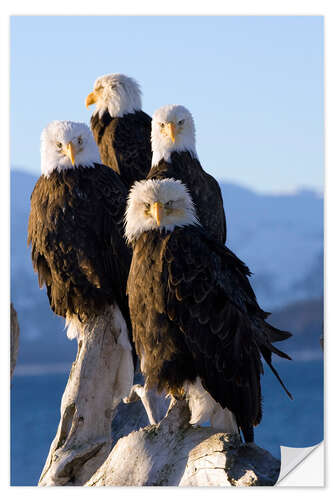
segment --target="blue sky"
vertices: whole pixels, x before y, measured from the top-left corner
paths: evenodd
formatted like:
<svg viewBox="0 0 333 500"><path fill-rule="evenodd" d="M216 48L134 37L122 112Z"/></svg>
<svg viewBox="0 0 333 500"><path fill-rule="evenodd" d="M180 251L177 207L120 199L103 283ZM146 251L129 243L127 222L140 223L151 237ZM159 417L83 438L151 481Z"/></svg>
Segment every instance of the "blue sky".
<svg viewBox="0 0 333 500"><path fill-rule="evenodd" d="M89 122L92 109L86 110L83 103L97 76L113 72L122 72L136 78L143 89L143 109L150 114L161 105L172 103L184 104L194 115L197 132L197 149L202 166L218 179L235 182L261 192L279 192L302 188L323 189L323 139L324 129L323 94L323 21L321 17L250 17L217 16L213 17L120 17L21 16L11 18L11 165L40 174L40 133L44 126L53 119L66 119Z"/></svg>

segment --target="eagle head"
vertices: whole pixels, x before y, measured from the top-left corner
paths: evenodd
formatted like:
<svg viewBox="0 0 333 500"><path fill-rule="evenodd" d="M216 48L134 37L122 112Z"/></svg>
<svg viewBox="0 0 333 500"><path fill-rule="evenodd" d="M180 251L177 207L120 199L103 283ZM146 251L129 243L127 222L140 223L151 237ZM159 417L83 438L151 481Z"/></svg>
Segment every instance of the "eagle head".
<svg viewBox="0 0 333 500"><path fill-rule="evenodd" d="M143 232L154 230L161 230L172 231L176 227L181 227L189 225L199 224L196 214L195 208L190 194L187 188L181 181L173 179L167 178L162 180L151 179L136 182L132 187L129 194L128 199L125 217L125 234L128 242L132 242L138 238Z"/></svg>
<svg viewBox="0 0 333 500"><path fill-rule="evenodd" d="M186 151L190 152L193 157L197 157L195 142L195 127L193 118L188 109L180 105L167 105L156 110L152 118L152 129L151 136L153 156L152 165L157 165L163 159L168 162L172 152L177 151L177 152Z"/></svg>
<svg viewBox="0 0 333 500"><path fill-rule="evenodd" d="M48 124L44 129L41 135L41 166L42 174L47 177L55 170L59 171L77 166L92 167L96 163L100 163L100 155L92 134L88 126L83 123L68 121L59 121L55 120Z"/></svg>
<svg viewBox="0 0 333 500"><path fill-rule="evenodd" d="M94 113L99 113L100 117L107 109L109 112L111 117L121 117L126 114L141 110L141 91L138 83L132 78L122 74L117 74L115 73L102 76L96 79L92 92L87 97L85 101L86 107L88 107L93 104L97 105Z"/></svg>

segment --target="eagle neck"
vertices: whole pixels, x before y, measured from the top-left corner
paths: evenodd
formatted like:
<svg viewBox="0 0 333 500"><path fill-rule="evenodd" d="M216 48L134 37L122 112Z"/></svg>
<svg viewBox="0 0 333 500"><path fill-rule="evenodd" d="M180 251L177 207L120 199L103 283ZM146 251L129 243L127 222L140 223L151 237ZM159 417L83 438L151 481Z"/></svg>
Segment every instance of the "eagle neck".
<svg viewBox="0 0 333 500"><path fill-rule="evenodd" d="M157 149L153 151L152 161L152 165L153 167L157 165L162 161L164 161L168 163L171 163L173 158L176 155L184 155L188 156L192 159L198 159L197 154L195 149L183 149L181 146L178 150L177 146L175 149L171 150Z"/></svg>
<svg viewBox="0 0 333 500"><path fill-rule="evenodd" d="M191 184L191 180L194 173L197 175L200 171L200 175L204 172L198 159L192 157L191 153L183 151L185 152L173 152L168 162L162 158L156 165L153 165L147 177L153 179L162 179L168 177L180 180L187 185Z"/></svg>
<svg viewBox="0 0 333 500"><path fill-rule="evenodd" d="M168 241L172 233L169 231L152 230L141 233L132 243L133 250L140 253L143 251L147 252L147 255L152 255L157 249L161 249L162 246L165 246L166 241Z"/></svg>

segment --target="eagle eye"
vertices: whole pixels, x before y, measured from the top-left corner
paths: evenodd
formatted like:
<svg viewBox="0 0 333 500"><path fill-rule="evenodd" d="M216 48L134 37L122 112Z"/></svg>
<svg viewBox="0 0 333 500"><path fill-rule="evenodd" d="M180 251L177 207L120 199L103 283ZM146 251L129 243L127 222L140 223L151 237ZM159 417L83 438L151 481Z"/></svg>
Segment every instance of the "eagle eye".
<svg viewBox="0 0 333 500"><path fill-rule="evenodd" d="M144 203L146 209L149 210L151 206L150 203Z"/></svg>
<svg viewBox="0 0 333 500"><path fill-rule="evenodd" d="M77 142L78 142L79 145L82 145L83 142L82 137L79 137Z"/></svg>
<svg viewBox="0 0 333 500"><path fill-rule="evenodd" d="M183 118L182 120L180 120L178 121L178 125L183 125L185 121Z"/></svg>
<svg viewBox="0 0 333 500"><path fill-rule="evenodd" d="M159 124L161 128L164 128L165 124L161 122L160 124Z"/></svg>
<svg viewBox="0 0 333 500"><path fill-rule="evenodd" d="M61 149L62 147L62 143L61 142L57 142L56 145L58 149Z"/></svg>

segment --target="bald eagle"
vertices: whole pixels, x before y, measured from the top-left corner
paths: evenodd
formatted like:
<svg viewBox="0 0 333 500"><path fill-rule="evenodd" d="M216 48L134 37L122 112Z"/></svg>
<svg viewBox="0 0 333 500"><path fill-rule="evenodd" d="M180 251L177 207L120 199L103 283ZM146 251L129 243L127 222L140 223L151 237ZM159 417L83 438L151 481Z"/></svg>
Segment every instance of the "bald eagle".
<svg viewBox="0 0 333 500"><path fill-rule="evenodd" d="M242 430L246 443L254 440L253 428L262 420L261 376L263 372L262 357L268 364L290 397L288 392L272 364L272 352L283 358L290 359L288 355L279 350L271 343L271 339L282 340L290 337L290 333L281 331L266 323L267 314L259 306L248 279L249 271L246 265L225 246L217 242L199 222L193 201L186 186L176 179L142 181L135 183L129 195L126 213L125 236L133 248L133 254L127 288L134 341L148 387L155 387L177 398L185 396L188 400L191 413L191 424L198 425L210 419L212 426L226 432Z"/></svg>
<svg viewBox="0 0 333 500"><path fill-rule="evenodd" d="M133 381L133 367L132 350L130 342L131 328L126 291L126 284L131 258L131 252L125 241L123 231L123 216L125 211L127 190L118 175L111 169L101 164L98 149L87 125L68 121L53 121L43 130L41 138L41 166L42 174L36 184L31 197L31 206L28 229L28 244L31 244L31 256L34 269L38 274L40 288L45 284L50 305L53 312L65 318L68 328L67 333L70 338L78 337L92 319L107 314L112 317L107 328L117 328L121 335L127 379L122 381L121 397L126 396Z"/></svg>
<svg viewBox="0 0 333 500"><path fill-rule="evenodd" d="M96 103L96 108L91 118L91 128L100 152L102 162L119 174L125 185L129 188L134 181L144 179L150 170L152 157L150 140L151 128L151 117L141 110L141 92L138 84L134 79L122 74L109 74L96 79L93 90L86 98L86 107Z"/></svg>
<svg viewBox="0 0 333 500"><path fill-rule="evenodd" d="M221 190L217 181L202 168L197 155L195 141L195 127L192 115L184 106L176 105L167 105L155 111L152 120L152 148L153 152L152 167L147 177L149 179L175 178L182 181L188 188L195 204L200 222L206 230L219 242L225 243L227 230Z"/></svg>

